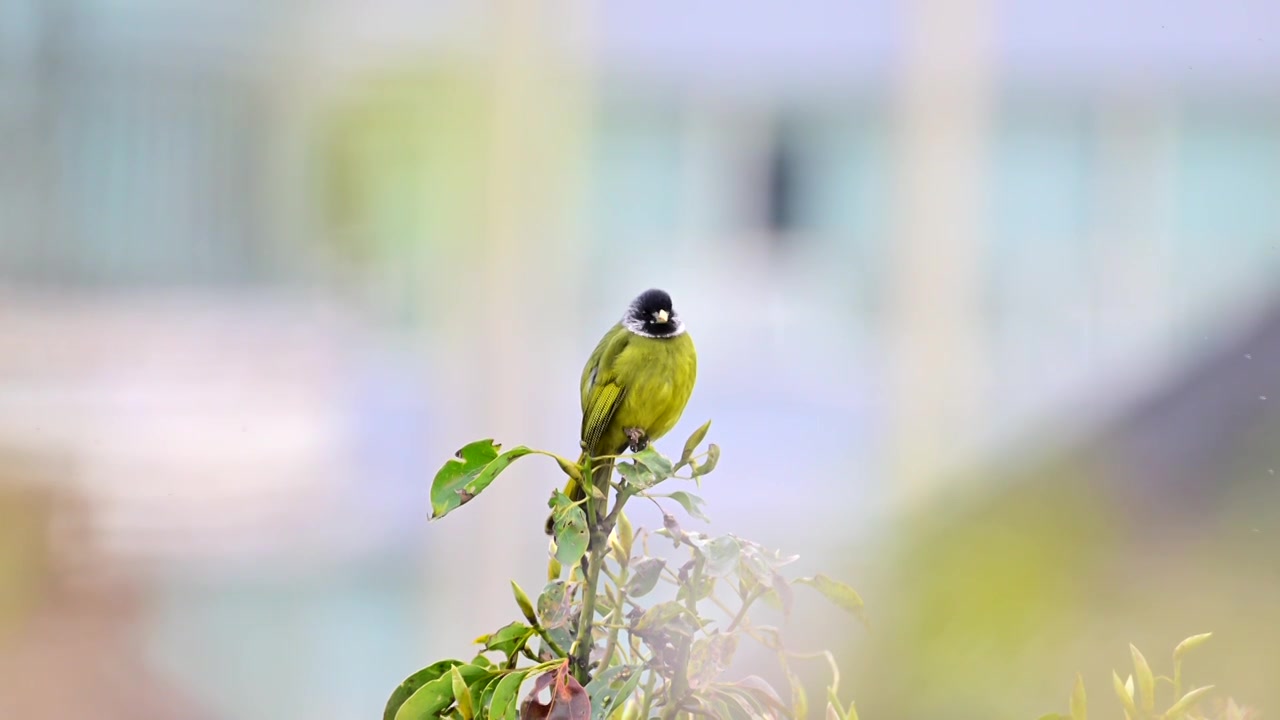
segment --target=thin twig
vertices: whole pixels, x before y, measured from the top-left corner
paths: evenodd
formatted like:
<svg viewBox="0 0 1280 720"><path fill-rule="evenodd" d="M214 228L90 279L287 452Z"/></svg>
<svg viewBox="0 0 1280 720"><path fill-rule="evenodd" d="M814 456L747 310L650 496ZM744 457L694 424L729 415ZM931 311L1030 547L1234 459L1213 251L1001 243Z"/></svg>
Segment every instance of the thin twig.
<svg viewBox="0 0 1280 720"><path fill-rule="evenodd" d="M748 610L755 600L763 595L763 590L757 588L744 600L742 605L738 612L727 627L725 631L727 633L733 632L741 621L745 618Z"/></svg>

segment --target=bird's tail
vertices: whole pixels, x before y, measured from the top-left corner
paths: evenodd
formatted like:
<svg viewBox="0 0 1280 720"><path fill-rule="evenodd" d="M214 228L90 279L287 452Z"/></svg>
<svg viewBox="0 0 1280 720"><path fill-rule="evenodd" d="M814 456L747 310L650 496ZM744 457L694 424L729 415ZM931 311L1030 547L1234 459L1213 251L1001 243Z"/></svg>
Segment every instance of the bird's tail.
<svg viewBox="0 0 1280 720"><path fill-rule="evenodd" d="M591 471L593 484L600 490L604 498L608 497L609 483L614 467L614 458L593 461ZM571 501L577 502L581 501L587 497L587 493L581 483L575 478L570 478L563 491ZM553 557L549 562L548 577L551 581L559 578L561 570L559 562ZM607 500L602 499L596 499L596 518L602 517L606 509ZM546 522L545 530L548 535L553 534L554 516L549 516ZM585 451L578 459L577 463L579 467L586 461Z"/></svg>

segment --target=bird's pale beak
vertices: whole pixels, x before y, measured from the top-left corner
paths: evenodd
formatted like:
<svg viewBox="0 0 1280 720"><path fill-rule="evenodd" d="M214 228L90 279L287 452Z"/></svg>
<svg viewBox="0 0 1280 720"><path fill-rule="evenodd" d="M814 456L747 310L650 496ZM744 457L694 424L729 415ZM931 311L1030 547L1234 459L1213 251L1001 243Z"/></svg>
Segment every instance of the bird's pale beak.
<svg viewBox="0 0 1280 720"><path fill-rule="evenodd" d="M654 313L654 318L657 323L661 324L665 324L669 319L669 313L665 309L661 309Z"/></svg>

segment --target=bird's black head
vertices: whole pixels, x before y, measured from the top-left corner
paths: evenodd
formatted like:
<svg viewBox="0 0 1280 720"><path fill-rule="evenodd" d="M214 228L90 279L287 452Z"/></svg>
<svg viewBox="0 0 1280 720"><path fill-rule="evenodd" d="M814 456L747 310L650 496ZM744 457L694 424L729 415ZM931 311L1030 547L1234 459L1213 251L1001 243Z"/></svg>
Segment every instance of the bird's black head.
<svg viewBox="0 0 1280 720"><path fill-rule="evenodd" d="M647 337L663 338L675 336L684 332L684 326L674 309L669 294L659 289L650 289L641 294L631 302L623 319L623 324L633 333Z"/></svg>

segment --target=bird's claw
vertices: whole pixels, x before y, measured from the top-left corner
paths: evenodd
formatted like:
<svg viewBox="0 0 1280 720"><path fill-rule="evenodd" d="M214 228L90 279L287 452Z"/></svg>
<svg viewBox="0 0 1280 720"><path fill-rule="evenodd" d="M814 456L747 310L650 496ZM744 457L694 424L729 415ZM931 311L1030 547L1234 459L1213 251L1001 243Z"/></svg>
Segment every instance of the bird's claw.
<svg viewBox="0 0 1280 720"><path fill-rule="evenodd" d="M624 432L629 441L629 448L631 452L639 452L647 448L648 442L645 431L640 428L627 428Z"/></svg>

